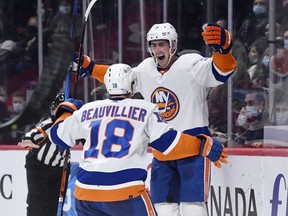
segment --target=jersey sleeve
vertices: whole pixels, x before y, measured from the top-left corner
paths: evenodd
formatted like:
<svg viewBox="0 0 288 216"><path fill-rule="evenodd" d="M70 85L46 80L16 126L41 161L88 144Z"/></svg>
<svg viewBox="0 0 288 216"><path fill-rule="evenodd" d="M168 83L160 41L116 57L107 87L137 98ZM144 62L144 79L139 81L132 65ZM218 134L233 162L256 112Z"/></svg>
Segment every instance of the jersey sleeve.
<svg viewBox="0 0 288 216"><path fill-rule="evenodd" d="M230 52L226 54L222 54L218 52L213 52L212 56L214 65L223 73L230 73L236 69L237 64L235 59Z"/></svg>
<svg viewBox="0 0 288 216"><path fill-rule="evenodd" d="M214 57L210 58L204 57L198 54L185 54L181 56L180 56L178 65L183 65L183 71L188 71L188 73L191 79L191 83L195 81L200 85L207 88L214 87L219 85L225 83L232 74L236 66L237 65L230 66L226 68L225 66L217 65L216 66ZM225 57L220 57L223 58Z"/></svg>
<svg viewBox="0 0 288 216"><path fill-rule="evenodd" d="M69 113L64 113L61 117L57 119L53 126L51 128L49 136L52 141L52 142L56 144L62 148L66 149L70 148L75 145L77 139L78 139L77 135L79 134L79 130L78 127L79 123L75 115L77 111L75 111L72 115Z"/></svg>
<svg viewBox="0 0 288 216"><path fill-rule="evenodd" d="M109 66L110 65L105 65L95 64L92 71L92 77L99 81L99 82L104 83L104 76Z"/></svg>
<svg viewBox="0 0 288 216"><path fill-rule="evenodd" d="M166 123L157 111L156 108L148 120L148 133L150 136L150 145L153 149L153 155L159 160L167 161L168 160L174 160L192 156L199 155L199 151L201 143L200 139L183 133L175 130L170 126Z"/></svg>

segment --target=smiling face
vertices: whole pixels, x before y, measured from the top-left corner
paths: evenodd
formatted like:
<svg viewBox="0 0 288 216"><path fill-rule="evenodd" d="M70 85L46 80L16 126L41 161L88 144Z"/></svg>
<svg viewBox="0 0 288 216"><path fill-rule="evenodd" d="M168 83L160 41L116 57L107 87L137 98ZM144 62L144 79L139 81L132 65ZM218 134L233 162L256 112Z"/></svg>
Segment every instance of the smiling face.
<svg viewBox="0 0 288 216"><path fill-rule="evenodd" d="M169 40L155 40L150 42L150 48L153 55L153 56L158 64L161 68L165 68L168 67L171 59ZM175 48L172 48L171 52L173 53L173 52ZM176 47L175 43L173 47Z"/></svg>

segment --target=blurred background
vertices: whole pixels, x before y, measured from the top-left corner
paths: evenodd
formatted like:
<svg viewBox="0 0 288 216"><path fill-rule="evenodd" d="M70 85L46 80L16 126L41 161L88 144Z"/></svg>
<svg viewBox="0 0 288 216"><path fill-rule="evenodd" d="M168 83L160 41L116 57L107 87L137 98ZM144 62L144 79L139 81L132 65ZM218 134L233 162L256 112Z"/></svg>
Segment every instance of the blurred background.
<svg viewBox="0 0 288 216"><path fill-rule="evenodd" d="M288 147L288 139L285 135L288 124L288 78L288 9L288 0L205 0L98 0L92 9L86 25L83 47L84 52L101 64L110 64L122 62L135 66L148 56L146 41L146 33L154 23L168 22L175 26L178 33L178 54L194 52L210 58L211 50L204 44L201 34L203 24L207 22L217 23L230 31L234 38L232 52L238 63L236 70L228 83L211 89L208 98L210 127L211 133L228 147L242 147L249 148ZM64 91L66 86L70 85L70 96L80 98L85 102L104 99L108 96L102 84L89 76L79 80L77 95L73 95L76 76L73 72L70 78L65 80L68 68L72 61L73 53L78 50L83 37L83 16L90 1L54 0L11 0L0 2L0 144L15 145L20 141L22 136L50 110L49 106L57 94Z"/></svg>

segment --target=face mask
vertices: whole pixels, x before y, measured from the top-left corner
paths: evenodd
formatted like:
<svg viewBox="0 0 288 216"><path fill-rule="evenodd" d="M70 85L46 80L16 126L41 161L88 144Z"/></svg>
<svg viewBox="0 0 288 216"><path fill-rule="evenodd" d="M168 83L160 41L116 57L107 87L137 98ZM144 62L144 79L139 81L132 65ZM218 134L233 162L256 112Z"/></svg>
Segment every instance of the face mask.
<svg viewBox="0 0 288 216"><path fill-rule="evenodd" d="M245 115L241 114L240 113L237 119L237 123L239 126L243 126L246 122L246 118L247 119Z"/></svg>
<svg viewBox="0 0 288 216"><path fill-rule="evenodd" d="M254 6L253 7L253 11L255 15L263 14L267 12L267 10L266 6L260 5L256 5Z"/></svg>
<svg viewBox="0 0 288 216"><path fill-rule="evenodd" d="M1 102L5 102L5 97L4 96L0 96L0 100Z"/></svg>
<svg viewBox="0 0 288 216"><path fill-rule="evenodd" d="M249 60L251 64L256 64L258 60L258 57L249 57Z"/></svg>
<svg viewBox="0 0 288 216"><path fill-rule="evenodd" d="M264 56L263 61L262 59L262 64L266 67L268 67L269 63L269 57L268 56Z"/></svg>
<svg viewBox="0 0 288 216"><path fill-rule="evenodd" d="M276 112L275 117L276 123L277 125L281 124L285 124L285 123L287 124L288 117L288 113L287 111L285 112Z"/></svg>
<svg viewBox="0 0 288 216"><path fill-rule="evenodd" d="M19 103L13 103L13 109L15 113L19 113L23 110L24 106L23 104Z"/></svg>
<svg viewBox="0 0 288 216"><path fill-rule="evenodd" d="M247 104L246 109L246 115L250 117L255 116L257 116L257 112L258 114L256 106L248 106Z"/></svg>
<svg viewBox="0 0 288 216"><path fill-rule="evenodd" d="M288 39L284 39L284 48L288 49Z"/></svg>
<svg viewBox="0 0 288 216"><path fill-rule="evenodd" d="M71 7L64 6L60 6L59 9L60 13L63 14L69 14L71 9Z"/></svg>
<svg viewBox="0 0 288 216"><path fill-rule="evenodd" d="M28 26L27 29L30 35L31 34L36 34L37 32L37 27L35 26Z"/></svg>

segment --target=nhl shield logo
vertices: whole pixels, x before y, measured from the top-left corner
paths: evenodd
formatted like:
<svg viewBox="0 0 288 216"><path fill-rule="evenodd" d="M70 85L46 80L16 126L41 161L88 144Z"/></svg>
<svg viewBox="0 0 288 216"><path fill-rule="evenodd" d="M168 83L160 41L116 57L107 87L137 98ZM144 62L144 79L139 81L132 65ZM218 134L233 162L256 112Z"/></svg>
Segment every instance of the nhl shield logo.
<svg viewBox="0 0 288 216"><path fill-rule="evenodd" d="M175 93L168 89L162 87L158 87L160 88L155 89L151 96L151 102L157 105L161 114L165 121L170 121L175 118L179 111L179 101Z"/></svg>

